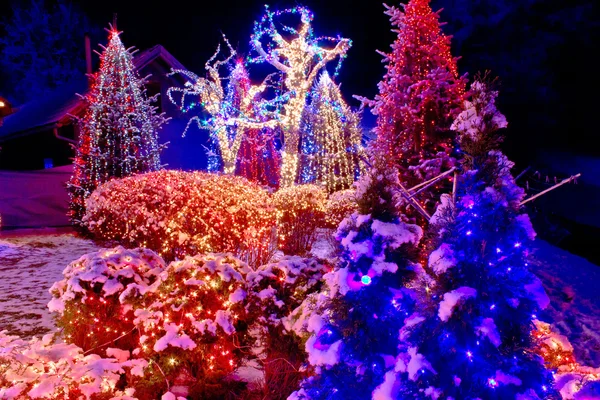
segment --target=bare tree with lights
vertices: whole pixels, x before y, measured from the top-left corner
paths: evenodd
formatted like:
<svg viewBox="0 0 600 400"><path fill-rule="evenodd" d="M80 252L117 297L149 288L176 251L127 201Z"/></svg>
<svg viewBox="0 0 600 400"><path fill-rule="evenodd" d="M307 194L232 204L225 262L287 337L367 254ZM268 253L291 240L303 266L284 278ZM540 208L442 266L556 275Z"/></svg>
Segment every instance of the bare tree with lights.
<svg viewBox="0 0 600 400"><path fill-rule="evenodd" d="M283 133L282 163L280 183L282 187L290 186L296 182L299 166L299 156L300 128L303 112L306 106L307 95L319 73L325 67L327 63L339 57L343 59L352 42L346 38L314 37L311 23L314 15L307 8L299 7L273 12L267 8L260 22L255 22L254 32L251 38L251 44L254 50L258 55L249 61L257 63L269 63L283 74L283 81L287 99L279 119ZM301 22L299 27L295 28L285 25L280 30L276 28L275 17L299 15ZM328 49L321 46L321 42L335 42L333 48ZM286 38L281 32L285 32Z"/></svg>
<svg viewBox="0 0 600 400"><path fill-rule="evenodd" d="M216 140L222 160L224 174L234 174L239 150L244 136L243 131L247 129L259 129L277 126L278 122L267 109L270 102L260 99L260 95L270 86L272 75L267 76L261 85L254 85L250 83L242 63L237 62L232 68L233 60L237 54L225 37L223 37L230 54L223 60L217 60L221 50L220 44L215 53L206 63L207 77L203 78L187 70L173 70L171 74L181 74L192 80L183 87L171 87L167 92L171 101L182 109L186 107L186 99L190 96L198 99L200 104L211 116L208 120L204 120L197 116L190 119L184 133L195 122L200 129L208 129ZM257 100L259 109L264 110L263 114L271 117L267 119L257 117L250 111ZM225 67L230 67L228 77L222 77L220 70ZM174 98L173 93L180 93L182 97ZM223 84L224 80L230 81L228 87Z"/></svg>

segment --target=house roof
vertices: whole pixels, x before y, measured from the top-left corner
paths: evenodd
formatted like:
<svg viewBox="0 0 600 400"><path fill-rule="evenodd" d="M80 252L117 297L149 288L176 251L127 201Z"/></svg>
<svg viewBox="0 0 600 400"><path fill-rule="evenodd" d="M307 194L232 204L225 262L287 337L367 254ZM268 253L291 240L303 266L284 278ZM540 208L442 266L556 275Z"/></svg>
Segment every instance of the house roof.
<svg viewBox="0 0 600 400"><path fill-rule="evenodd" d="M77 94L84 94L88 89L87 78L83 75L73 79L69 82L41 98L33 100L19 107L16 112L5 117L0 126L0 142L19 136L23 136L56 126L61 122L65 122L70 118L68 114L76 114L85 107L85 103ZM172 69L184 69L186 68L161 45L157 45L135 54L133 61L134 65L138 71L157 59L161 59Z"/></svg>

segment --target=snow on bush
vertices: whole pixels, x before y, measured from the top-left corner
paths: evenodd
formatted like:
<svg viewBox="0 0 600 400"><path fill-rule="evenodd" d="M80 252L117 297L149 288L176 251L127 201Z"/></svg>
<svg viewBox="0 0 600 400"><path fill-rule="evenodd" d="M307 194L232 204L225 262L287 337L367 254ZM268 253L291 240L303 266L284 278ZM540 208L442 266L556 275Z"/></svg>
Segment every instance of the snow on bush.
<svg viewBox="0 0 600 400"><path fill-rule="evenodd" d="M231 255L210 254L190 257L171 263L164 272L161 284L156 290L152 303L144 308L135 310L135 323L140 329L139 345L133 352L133 356L153 360L148 369L150 375L163 374L167 380L173 384L183 375L190 386L190 397L195 398L220 398L226 394L226 386L217 384L238 367L242 356L238 345L245 343L246 321L244 308L245 292L245 277L249 270L247 265ZM157 390L161 383L156 381Z"/></svg>
<svg viewBox="0 0 600 400"><path fill-rule="evenodd" d="M600 398L600 368L595 368L581 365L576 360L573 347L569 341L568 338L553 331L550 324L538 320L534 320L536 329L532 334L535 345L534 352L543 358L547 368L555 370L555 387L559 392L562 398L566 400L578 399L583 400Z"/></svg>
<svg viewBox="0 0 600 400"><path fill-rule="evenodd" d="M276 262L259 267L256 271L250 272L247 277L249 294L247 309L251 319L255 319L263 326L279 326L282 319L295 310L310 293L318 292L321 288L323 275L328 272L329 268L313 259L302 258L298 256L287 256Z"/></svg>
<svg viewBox="0 0 600 400"><path fill-rule="evenodd" d="M56 323L61 329L66 341L80 347L85 351L92 349L101 356L108 345L132 351L134 344L130 333L135 327L133 320L134 315L132 305L140 301L147 292L155 290L160 281L159 276L165 268L165 263L157 254L150 250L142 249L128 250L120 246L113 249L106 249L85 255L68 265L63 272L64 279L53 284L50 291L53 297L48 306L50 311L56 313Z"/></svg>
<svg viewBox="0 0 600 400"><path fill-rule="evenodd" d="M455 290L448 292L443 295L443 299L440 303L438 313L439 318L443 321L448 321L452 314L455 307L460 300L464 298L465 299L471 298L477 296L477 291L472 288L463 286Z"/></svg>
<svg viewBox="0 0 600 400"><path fill-rule="evenodd" d="M269 261L275 249L275 211L270 204L269 194L258 185L240 177L205 173L164 170L111 181L98 187L86 202L87 211L83 221L88 230L98 239L117 240L126 246L140 246L154 250L166 259L171 260L194 254L212 252L231 252L252 265L259 265Z"/></svg>
<svg viewBox="0 0 600 400"><path fill-rule="evenodd" d="M322 276L330 269L316 260L303 258L296 256L287 256L274 263L262 266L255 271L249 273L247 277L248 291L247 308L248 320L252 322L252 331L254 339L254 346L265 365L265 380L270 386L285 382L284 387L276 388L279 394L283 390L292 388L287 394L297 387L298 383L304 376L301 370L306 361L306 356L303 342L290 327L287 321L294 310L301 305L305 298L318 293L322 286ZM270 368L271 364L278 368Z"/></svg>
<svg viewBox="0 0 600 400"><path fill-rule="evenodd" d="M324 189L315 185L308 184L287 187L279 190L272 197L273 203L277 211L277 227L279 243L279 247L285 254L304 255L309 252L317 237L317 228L323 226L326 208L327 194Z"/></svg>
<svg viewBox="0 0 600 400"><path fill-rule="evenodd" d="M456 266L457 261L454 256L454 252L451 245L444 242L440 247L432 252L429 257L428 261L428 265L431 270L437 275L445 273L449 268Z"/></svg>
<svg viewBox="0 0 600 400"><path fill-rule="evenodd" d="M120 362L113 358L102 358L95 354L85 355L82 349L72 344L52 343L52 335L46 335L40 340L35 338L28 342L13 336L7 336L4 330L0 335L0 399L19 400L47 398L70 399L131 399L135 391L131 388L120 390L116 389L122 374L131 375L142 375L145 361L141 360L132 360Z"/></svg>
<svg viewBox="0 0 600 400"><path fill-rule="evenodd" d="M240 393L245 384L236 380L236 371L246 360L259 358L265 365L265 380L268 374L281 374L284 368L289 369L287 379L300 380L303 376L299 369L306 360L303 342L282 323L308 295L317 293L321 287L321 279L328 267L314 260L291 256L253 270L244 262L230 254L213 254L199 255L172 262L167 266L157 253L144 249L128 250L119 246L85 255L64 269L64 279L54 284L51 290L53 297L49 305L62 329L63 339L74 352L65 355L64 363L71 365L80 362L74 355L82 353L86 360L105 360L120 371L119 390L130 389L122 398L153 399L160 393L197 398L222 398L233 393ZM251 352L251 346L262 344L263 352ZM0 342L0 356L8 351ZM285 358L285 366L272 367ZM111 393L107 398L121 398Z"/></svg>

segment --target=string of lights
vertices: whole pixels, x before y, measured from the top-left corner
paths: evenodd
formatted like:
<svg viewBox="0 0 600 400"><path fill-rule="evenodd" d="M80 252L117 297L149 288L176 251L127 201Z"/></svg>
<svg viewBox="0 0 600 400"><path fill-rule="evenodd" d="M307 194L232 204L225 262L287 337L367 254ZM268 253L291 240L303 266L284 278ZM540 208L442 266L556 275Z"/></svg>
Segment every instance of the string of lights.
<svg viewBox="0 0 600 400"><path fill-rule="evenodd" d="M85 212L85 200L98 185L112 178L120 178L143 172L155 171L161 168L159 152L164 148L158 144L157 129L169 120L163 114L158 114L152 102L156 101L157 97L147 97L144 87L146 80L139 77L133 65L132 52L124 47L120 39L120 32L111 28L109 32L109 43L100 56L100 70L93 77L92 87L84 97L88 105L84 115L79 121L81 131L74 161L74 172L68 184L71 199L70 206L70 215L73 222L78 225Z"/></svg>

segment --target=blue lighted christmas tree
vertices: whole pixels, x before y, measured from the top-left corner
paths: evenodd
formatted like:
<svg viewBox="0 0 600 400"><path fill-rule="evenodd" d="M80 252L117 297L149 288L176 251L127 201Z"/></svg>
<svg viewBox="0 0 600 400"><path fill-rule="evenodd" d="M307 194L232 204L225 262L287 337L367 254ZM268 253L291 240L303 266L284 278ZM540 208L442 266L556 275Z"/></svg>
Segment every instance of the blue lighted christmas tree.
<svg viewBox="0 0 600 400"><path fill-rule="evenodd" d="M309 330L312 334L306 344L310 364L315 368L316 375L303 382L302 389L294 395L299 399L370 399L372 391L383 382L384 374L394 368L394 361L398 353L398 333L413 313L414 291L405 286L414 278L416 265L412 262L416 246L423 233L419 226L402 222L396 211L393 189L397 183L396 174L386 174L377 166L359 181L357 192L359 211L343 221L337 233L342 249L341 260L337 268L325 277L327 288L315 308L315 312L309 319Z"/></svg>
<svg viewBox="0 0 600 400"><path fill-rule="evenodd" d="M437 281L424 295L431 296L415 317L419 323L402 331L401 353L396 360L395 374L387 376L380 390L391 398L513 399L553 399L555 395L552 389L552 376L544 367L542 360L532 352L532 322L539 310L547 305L548 299L538 279L529 272L527 267L528 243L536 236L529 219L520 206L525 193L516 183L510 172L513 165L498 148L501 141L498 130L507 126L506 118L495 108L496 92L490 89L491 82L479 79L471 85L470 100L452 126L458 135L461 149L464 154L456 201L447 195L430 222L441 233L438 247L430 254L428 268Z"/></svg>

